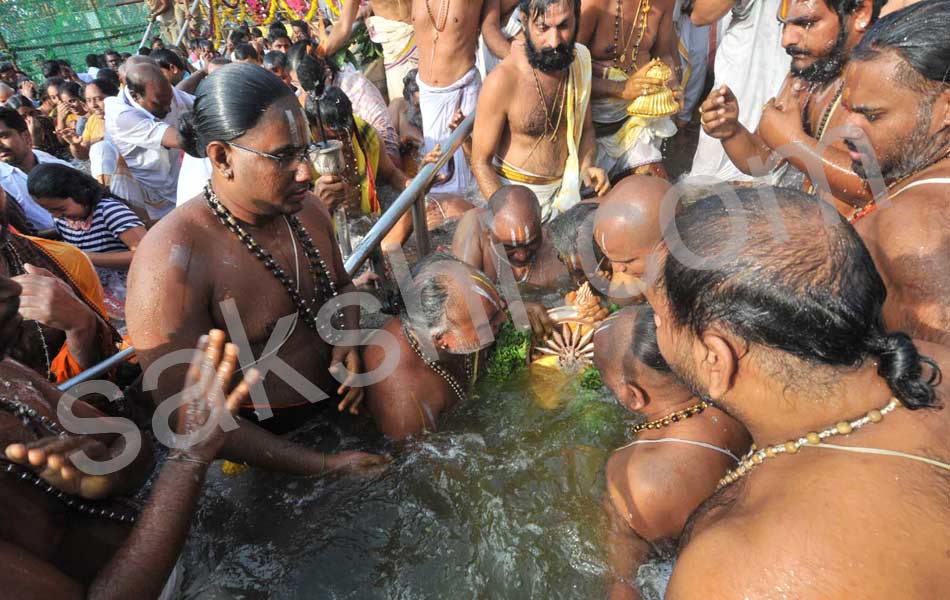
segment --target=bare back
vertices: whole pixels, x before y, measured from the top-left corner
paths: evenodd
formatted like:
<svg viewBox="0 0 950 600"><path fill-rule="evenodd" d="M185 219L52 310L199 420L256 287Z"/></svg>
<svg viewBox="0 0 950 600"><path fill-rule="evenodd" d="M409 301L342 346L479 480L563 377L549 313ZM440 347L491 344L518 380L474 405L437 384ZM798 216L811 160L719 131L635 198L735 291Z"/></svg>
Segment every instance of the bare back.
<svg viewBox="0 0 950 600"><path fill-rule="evenodd" d="M950 580L945 576L950 568L950 505L950 473L937 467L900 457L871 455L805 446L796 455L773 458L710 499L694 516L690 538L677 563L667 596L671 599L793 598L800 599L929 599L950 597ZM845 446L892 450L950 463L950 411L929 409L914 411L899 407L881 422L833 442ZM920 352L947 366L950 355L943 347L918 342ZM947 384L942 385L938 398L947 405Z"/></svg>
<svg viewBox="0 0 950 600"><path fill-rule="evenodd" d="M432 87L445 87L457 81L475 65L475 56L482 18L483 0L412 0L411 20L416 36L416 41L419 51L419 78Z"/></svg>
<svg viewBox="0 0 950 600"><path fill-rule="evenodd" d="M930 183L908 188L914 182L934 178L950 178L950 167L940 164L919 174L901 186L906 192L892 192L893 200L857 221L855 227L869 249L888 290L884 311L885 321L889 329L905 331L914 337L943 344L950 344L950 306L946 300L950 289L950 217L946 209L950 196L950 183Z"/></svg>

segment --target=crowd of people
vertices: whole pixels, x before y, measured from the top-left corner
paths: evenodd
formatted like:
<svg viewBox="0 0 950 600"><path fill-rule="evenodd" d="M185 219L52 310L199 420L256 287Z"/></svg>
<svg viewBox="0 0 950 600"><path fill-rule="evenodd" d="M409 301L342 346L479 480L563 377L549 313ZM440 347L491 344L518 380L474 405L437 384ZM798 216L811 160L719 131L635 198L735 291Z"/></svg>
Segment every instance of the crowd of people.
<svg viewBox="0 0 950 600"><path fill-rule="evenodd" d="M300 476L376 473L391 457L362 451L318 452L283 435L326 416L325 400L354 420L369 420L392 444L439 428L442 416L468 399L507 320L539 342L559 334L543 293L590 286L607 318L593 323L591 361L617 402L643 419L605 464L607 596L638 599L637 569L653 556L677 556L666 598L950 598L950 423L942 372L950 363L950 220L950 0L342 0L310 22L273 20L266 28L231 23L221 44L182 0L148 1L160 34L133 54L108 49L88 56L82 74L58 58L44 62L41 82L10 63L0 64L0 432L0 482L8 510L0 535L8 593L17 598L173 598L181 554L210 464L220 460ZM381 242L374 271L348 272L342 243L351 219L377 220L430 162L441 166L425 190L423 219L404 213ZM55 387L132 345L137 364L102 375L125 399L97 388L77 398ZM385 76L372 78L345 58L354 33L363 25L381 50ZM379 328L365 329L367 298L381 286L395 291L397 309ZM451 240L426 257L405 252L414 226L449 231ZM699 139L690 168L672 178L669 157L692 136ZM338 148L339 168L321 172L320 154ZM442 155L460 126L463 143Z"/></svg>

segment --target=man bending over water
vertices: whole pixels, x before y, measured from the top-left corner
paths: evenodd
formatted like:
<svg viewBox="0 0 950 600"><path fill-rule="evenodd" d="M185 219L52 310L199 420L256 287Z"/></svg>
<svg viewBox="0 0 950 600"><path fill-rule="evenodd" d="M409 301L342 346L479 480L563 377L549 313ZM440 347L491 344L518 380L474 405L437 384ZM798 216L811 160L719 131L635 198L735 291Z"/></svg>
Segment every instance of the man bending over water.
<svg viewBox="0 0 950 600"><path fill-rule="evenodd" d="M632 583L638 568L654 551L666 555L682 532L689 516L703 501L715 492L718 481L730 468L734 468L750 443L749 435L739 423L680 384L659 352L653 310L648 305L624 310L605 321L594 336L595 364L602 374L604 383L624 407L644 415L645 421L634 428L636 440L612 453L606 467L607 489L604 501L610 521L608 548L611 569L610 600L639 597Z"/></svg>
<svg viewBox="0 0 950 600"><path fill-rule="evenodd" d="M886 290L865 245L845 220L803 193L779 188L766 190L738 189L736 201L709 196L681 209L659 249L658 283L646 291L656 314L658 344L671 369L699 395L710 398L749 429L755 451L720 481L720 491L694 513L666 595L668 599L796 598L929 599L950 597L948 550L950 537L950 436L950 411L943 409L948 391L940 379L940 367L950 364L947 349L884 330L882 314ZM689 257L689 268L678 257Z"/></svg>
<svg viewBox="0 0 950 600"><path fill-rule="evenodd" d="M253 65L237 64L224 66L202 82L193 112L183 120L181 130L187 152L211 159L212 179L204 194L186 203L160 222L141 243L130 270L127 312L130 334L146 371L169 353L189 347L202 331L214 327L225 329L236 343L250 346L243 367L255 358L266 379L251 394L252 404L242 407L241 427L227 445L228 458L269 468L305 474L322 472L329 468L373 464L379 457L350 453L344 459L306 451L263 430L285 431L298 427L314 415L316 403L337 392L347 403L357 399L362 390L350 388L344 375L361 371L359 353L352 347L328 344L318 332L317 313L325 302L353 288L336 245L329 213L308 189L311 179L308 122L293 92L271 73ZM159 368L155 404L160 405L180 388L183 375L181 368ZM358 306L343 308L343 329L357 328Z"/></svg>

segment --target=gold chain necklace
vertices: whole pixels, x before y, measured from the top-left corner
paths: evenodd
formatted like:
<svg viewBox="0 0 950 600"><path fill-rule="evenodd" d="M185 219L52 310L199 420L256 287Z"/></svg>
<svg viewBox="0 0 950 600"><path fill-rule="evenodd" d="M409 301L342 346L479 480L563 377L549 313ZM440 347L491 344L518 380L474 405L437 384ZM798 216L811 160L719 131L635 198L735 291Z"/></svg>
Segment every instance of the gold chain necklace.
<svg viewBox="0 0 950 600"><path fill-rule="evenodd" d="M634 427L633 434L639 433L645 430L652 430L661 428L702 413L702 412L713 405L707 401L701 401L701 402L658 419L651 421L642 423Z"/></svg>
<svg viewBox="0 0 950 600"><path fill-rule="evenodd" d="M547 102L536 70L532 68L532 72L544 112L545 116L545 124L543 137L547 136L550 142L555 142L557 139L560 125L564 115L566 105L567 89L565 84L566 78L559 81L558 85L555 91L554 100L555 105L549 113ZM552 123L552 117L551 112L556 113L556 121Z"/></svg>
<svg viewBox="0 0 950 600"><path fill-rule="evenodd" d="M623 36L622 28L623 14L623 0L618 0L615 21L614 41L615 45L614 66L622 70L628 75L636 67L641 44L647 27L650 8L649 0L640 0L630 31L627 36ZM626 65L627 55L630 49L631 42L634 38L634 31L639 23L639 32L637 36L632 59L630 65Z"/></svg>
<svg viewBox="0 0 950 600"><path fill-rule="evenodd" d="M758 465L762 464L766 459L775 457L783 453L792 455L797 454L802 446L818 446L827 438L839 435L847 435L861 428L870 423L878 423L882 421L884 416L896 409L900 404L896 398L891 398L887 405L879 409L873 409L861 417L852 421L840 421L834 425L823 430L808 432L802 437L759 449L754 445L742 459L736 469L728 471L720 480L716 490L722 489L749 473Z"/></svg>

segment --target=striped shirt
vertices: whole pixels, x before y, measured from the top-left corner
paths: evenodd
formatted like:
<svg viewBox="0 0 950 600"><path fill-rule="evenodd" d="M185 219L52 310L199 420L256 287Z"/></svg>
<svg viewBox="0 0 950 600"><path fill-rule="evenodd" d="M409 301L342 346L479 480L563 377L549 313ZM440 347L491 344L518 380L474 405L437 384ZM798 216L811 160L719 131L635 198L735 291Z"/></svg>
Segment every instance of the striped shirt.
<svg viewBox="0 0 950 600"><path fill-rule="evenodd" d="M129 250L128 246L119 239L120 234L135 227L144 227L143 223L127 206L112 198L103 198L95 207L90 228L86 230L71 228L64 219L55 219L56 226L63 240L88 253L99 253L122 252Z"/></svg>

